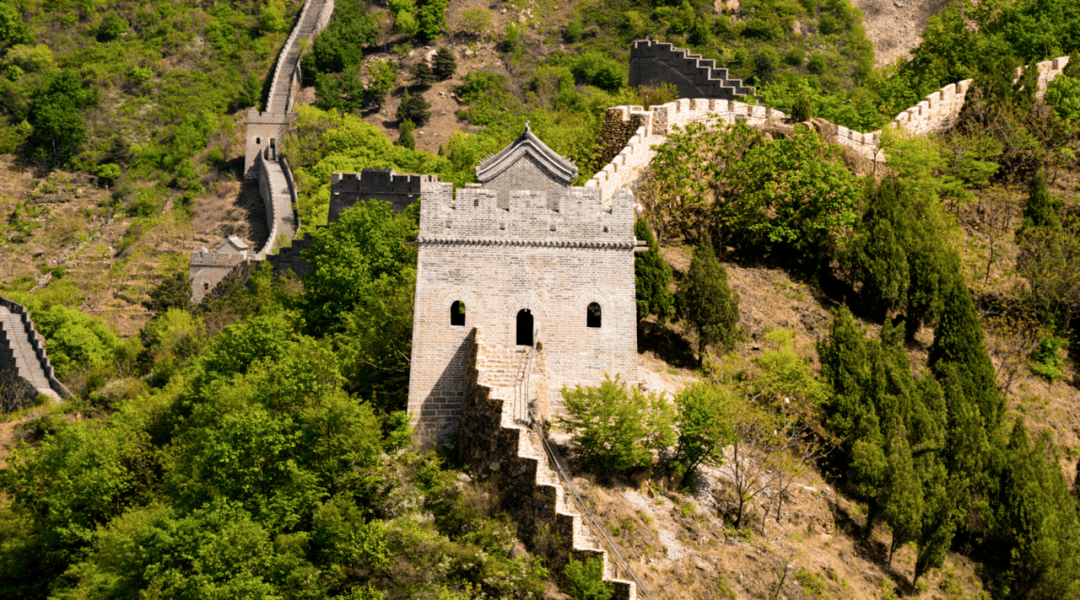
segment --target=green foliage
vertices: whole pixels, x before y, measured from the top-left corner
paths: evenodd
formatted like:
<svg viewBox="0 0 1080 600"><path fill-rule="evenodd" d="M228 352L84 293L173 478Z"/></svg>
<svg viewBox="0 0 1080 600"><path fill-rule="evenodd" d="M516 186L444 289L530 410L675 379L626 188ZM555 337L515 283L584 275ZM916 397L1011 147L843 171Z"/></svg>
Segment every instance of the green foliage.
<svg viewBox="0 0 1080 600"><path fill-rule="evenodd" d="M395 115L399 121L410 121L419 126L423 126L427 122L430 117L430 105L423 96L419 93L412 95L406 90L402 96L401 101Z"/></svg>
<svg viewBox="0 0 1080 600"><path fill-rule="evenodd" d="M1044 99L1046 103L1052 106L1059 117L1076 125L1080 125L1080 79L1061 74L1049 85Z"/></svg>
<svg viewBox="0 0 1080 600"><path fill-rule="evenodd" d="M1046 337L1030 354L1032 372L1051 382L1055 382L1061 379L1064 374L1062 368L1064 362L1063 351L1068 349L1069 343L1067 339L1055 336Z"/></svg>
<svg viewBox="0 0 1080 600"><path fill-rule="evenodd" d="M34 303L30 303L28 307L37 328L47 341L49 357L59 377L65 377L77 371L92 367L103 362L109 358L113 349L119 341L118 336L104 325L100 319L90 317L78 309L58 304L49 305Z"/></svg>
<svg viewBox="0 0 1080 600"><path fill-rule="evenodd" d="M437 39L441 36L446 23L446 11L448 4L448 0L425 0L418 12L417 17L418 27L416 36L420 40L426 42L431 42Z"/></svg>
<svg viewBox="0 0 1080 600"><path fill-rule="evenodd" d="M17 7L4 2L0 7L0 49L4 49L21 44L29 45L34 43L34 34Z"/></svg>
<svg viewBox="0 0 1080 600"><path fill-rule="evenodd" d="M177 309L189 312L194 307L191 295L192 280L186 271L178 271L166 277L158 284L149 290L148 299L142 302L143 307L157 315L161 314L170 309Z"/></svg>
<svg viewBox="0 0 1080 600"><path fill-rule="evenodd" d="M428 87L435 82L435 75L430 65L425 60L417 63L412 67L411 72L414 79L418 85L425 88Z"/></svg>
<svg viewBox="0 0 1080 600"><path fill-rule="evenodd" d="M613 594L613 590L610 584L604 582L602 578L603 566L601 559L595 558L580 562L571 557L567 563L564 572L568 588L568 595L575 600L609 600Z"/></svg>
<svg viewBox="0 0 1080 600"><path fill-rule="evenodd" d="M739 316L739 296L728 286L726 269L717 260L713 250L711 238L706 234L695 250L688 272L679 282L677 300L679 316L688 321L698 337L698 353L699 365L704 359L706 346L715 345L726 351L733 349L740 336L738 328Z"/></svg>
<svg viewBox="0 0 1080 600"><path fill-rule="evenodd" d="M864 303L878 318L883 318L891 309L904 311L908 338L912 339L921 325L936 317L941 311L944 289L952 278L957 276L955 257L946 244L946 232L942 224L941 209L934 201L919 197L918 187L909 181L891 177L878 184L868 179L864 193L865 210L862 225L851 239L841 261L855 280L862 282L861 296Z"/></svg>
<svg viewBox="0 0 1080 600"><path fill-rule="evenodd" d="M453 51L447 47L441 47L435 55L433 71L435 75L440 81L449 79L455 74L457 67L457 62Z"/></svg>
<svg viewBox="0 0 1080 600"><path fill-rule="evenodd" d="M949 288L944 290L942 315L934 332L934 341L929 352L929 364L939 378L944 376L947 367L955 369L959 384L965 396L976 405L988 430L995 431L1000 424L1004 415L1004 399L996 390L994 370L984 344L984 336L971 296L962 280L955 278Z"/></svg>
<svg viewBox="0 0 1080 600"><path fill-rule="evenodd" d="M415 150L415 141L413 133L415 126L410 120L405 120L399 128L399 136L396 145L412 150Z"/></svg>
<svg viewBox="0 0 1080 600"><path fill-rule="evenodd" d="M792 107L791 120L798 122L804 122L810 120L813 116L813 107L808 96L801 92L796 98Z"/></svg>
<svg viewBox="0 0 1080 600"><path fill-rule="evenodd" d="M313 243L302 253L313 269L304 276L305 287L304 310L307 324L311 331L338 331L344 326L343 318L351 312L354 306L369 298L369 287L383 278L398 281L415 262L415 250L403 246L408 237L415 234L415 224L407 215L394 213L387 202L371 200L360 202L343 212L337 222L327 228L317 230L313 235Z"/></svg>
<svg viewBox="0 0 1080 600"><path fill-rule="evenodd" d="M646 201L646 215L653 229L666 235L668 230L696 235L705 226L718 232L722 239L737 243L744 249L784 249L799 257L811 258L816 265L822 254L831 252L856 221L857 180L840 161L837 147L826 145L816 132L798 126L790 138L766 141L760 133L742 124L715 129L699 121L669 136L668 143L659 148L651 164L650 199Z"/></svg>
<svg viewBox="0 0 1080 600"><path fill-rule="evenodd" d="M1018 235L1023 235L1024 231L1030 228L1040 228L1061 229L1061 222L1057 215L1057 211L1062 207L1063 203L1060 199L1056 198L1049 192L1046 173L1040 171L1031 182L1029 197L1023 213L1023 221Z"/></svg>
<svg viewBox="0 0 1080 600"><path fill-rule="evenodd" d="M674 397L678 415L675 421L678 437L675 460L684 470L685 474L692 474L699 465L721 466L724 458L724 449L734 441L735 434L733 413L737 405L732 399L730 389L700 383L686 388Z"/></svg>
<svg viewBox="0 0 1080 600"><path fill-rule="evenodd" d="M487 36L491 30L492 21L490 11L480 8L465 10L462 14L462 27L465 33L475 37L482 38Z"/></svg>
<svg viewBox="0 0 1080 600"><path fill-rule="evenodd" d="M572 390L565 387L562 391L567 417L558 417L559 424L571 432L584 462L590 469L603 474L619 473L635 467L652 466L652 451L666 448L674 442L673 411L663 396L647 395L635 387L627 390L627 384L617 376L613 381L609 377L598 387L576 387Z"/></svg>
<svg viewBox="0 0 1080 600"><path fill-rule="evenodd" d="M648 252L635 254L635 278L637 313L638 322L651 314L657 315L657 319L661 324L674 315L675 309L674 296L670 290L672 275L671 267L659 253L659 247L646 222L639 218L635 224L635 238L647 242Z"/></svg>

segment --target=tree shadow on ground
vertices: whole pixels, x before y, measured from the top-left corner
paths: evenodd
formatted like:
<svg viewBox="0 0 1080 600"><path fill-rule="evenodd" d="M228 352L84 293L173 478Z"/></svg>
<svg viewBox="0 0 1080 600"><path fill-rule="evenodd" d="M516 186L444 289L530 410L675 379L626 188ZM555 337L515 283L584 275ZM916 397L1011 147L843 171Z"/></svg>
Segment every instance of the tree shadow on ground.
<svg viewBox="0 0 1080 600"><path fill-rule="evenodd" d="M652 321L644 321L638 324L638 354L649 351L653 352L656 357L677 368L693 369L697 368L698 364L695 350L692 344L681 334L668 325L662 325Z"/></svg>
<svg viewBox="0 0 1080 600"><path fill-rule="evenodd" d="M894 584L901 589L910 590L911 586L910 578L896 569L894 565L889 564L889 548L886 542L871 538L865 539L866 525L865 518L860 521L855 519L847 509L830 500L829 505L832 513L836 529L854 542L855 552L861 557L877 565ZM883 523L878 518L876 527L884 527Z"/></svg>

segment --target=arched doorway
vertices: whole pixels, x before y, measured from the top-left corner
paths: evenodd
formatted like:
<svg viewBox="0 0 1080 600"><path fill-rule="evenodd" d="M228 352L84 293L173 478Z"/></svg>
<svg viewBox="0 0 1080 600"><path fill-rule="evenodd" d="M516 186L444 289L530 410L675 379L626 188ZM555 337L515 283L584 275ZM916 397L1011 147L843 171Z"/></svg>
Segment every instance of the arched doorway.
<svg viewBox="0 0 1080 600"><path fill-rule="evenodd" d="M529 309L522 309L517 313L516 322L516 344L520 346L533 346L533 341L534 317Z"/></svg>

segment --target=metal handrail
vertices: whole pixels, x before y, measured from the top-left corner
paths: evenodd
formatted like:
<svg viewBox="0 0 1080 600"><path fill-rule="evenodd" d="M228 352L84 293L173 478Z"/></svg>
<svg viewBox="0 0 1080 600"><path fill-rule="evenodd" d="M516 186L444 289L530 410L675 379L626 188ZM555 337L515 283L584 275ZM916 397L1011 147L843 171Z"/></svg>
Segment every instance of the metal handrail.
<svg viewBox="0 0 1080 600"><path fill-rule="evenodd" d="M538 435L547 454L551 461L555 466L557 472L566 485L579 508L589 521L593 530L599 532L608 551L616 556L623 570L629 575L646 599L652 600L651 596L618 548L614 541L608 536L577 491L561 462L561 457L556 449L550 444L546 435L541 427L535 413L531 413L531 426Z"/></svg>

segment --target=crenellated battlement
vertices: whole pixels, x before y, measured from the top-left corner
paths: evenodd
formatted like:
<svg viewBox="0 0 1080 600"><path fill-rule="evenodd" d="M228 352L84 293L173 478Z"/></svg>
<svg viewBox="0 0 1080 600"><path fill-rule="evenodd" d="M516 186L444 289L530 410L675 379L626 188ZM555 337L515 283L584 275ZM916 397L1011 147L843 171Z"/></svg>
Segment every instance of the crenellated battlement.
<svg viewBox="0 0 1080 600"><path fill-rule="evenodd" d="M329 223L337 221L343 211L359 202L373 199L390 202L394 211L401 212L410 204L416 201L428 189L441 183L436 175L397 174L393 169L370 168L358 173L332 173L331 178L331 198L328 219Z"/></svg>
<svg viewBox="0 0 1080 600"><path fill-rule="evenodd" d="M714 59L704 59L700 55L690 54L688 50L652 40L636 40L631 47L629 85L637 87L647 85L674 84L682 97L732 99L756 93L752 86L744 86L740 79L730 79L728 69L716 67Z"/></svg>
<svg viewBox="0 0 1080 600"><path fill-rule="evenodd" d="M568 243L575 242L634 244L633 222L634 214L632 195L627 189L605 201L601 190L594 188L571 188L539 191L515 190L509 192L508 204L501 205L498 191L471 185L458 190L456 200L449 192L449 184L442 184L447 188L425 194L421 209L420 238L444 241L523 241L541 243Z"/></svg>

